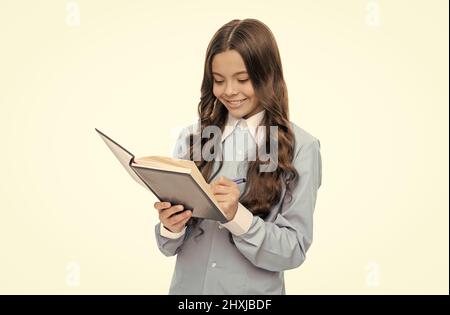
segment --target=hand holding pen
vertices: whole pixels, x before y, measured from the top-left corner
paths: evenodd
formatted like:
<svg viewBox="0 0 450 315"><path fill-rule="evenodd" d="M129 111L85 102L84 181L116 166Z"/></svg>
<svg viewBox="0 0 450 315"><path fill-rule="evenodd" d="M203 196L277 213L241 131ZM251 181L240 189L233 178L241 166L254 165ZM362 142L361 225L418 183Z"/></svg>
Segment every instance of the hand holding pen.
<svg viewBox="0 0 450 315"><path fill-rule="evenodd" d="M240 191L237 185L245 182L245 178L240 178L232 180L229 179L224 176L221 176L210 184L213 193L216 199L228 220L231 221L234 217L237 211L239 200L240 195Z"/></svg>

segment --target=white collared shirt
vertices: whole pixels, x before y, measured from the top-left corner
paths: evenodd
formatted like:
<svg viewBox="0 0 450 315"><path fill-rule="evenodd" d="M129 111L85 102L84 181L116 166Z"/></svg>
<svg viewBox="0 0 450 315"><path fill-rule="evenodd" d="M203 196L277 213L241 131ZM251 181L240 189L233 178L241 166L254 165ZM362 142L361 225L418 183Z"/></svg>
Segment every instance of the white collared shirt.
<svg viewBox="0 0 450 315"><path fill-rule="evenodd" d="M248 129L249 133L253 138L258 145L262 139L262 133L258 133L258 127L265 115L265 109L259 112L246 119L242 118L237 118L228 113L227 121L223 132L221 140L222 142L233 132L236 127L243 129Z"/></svg>

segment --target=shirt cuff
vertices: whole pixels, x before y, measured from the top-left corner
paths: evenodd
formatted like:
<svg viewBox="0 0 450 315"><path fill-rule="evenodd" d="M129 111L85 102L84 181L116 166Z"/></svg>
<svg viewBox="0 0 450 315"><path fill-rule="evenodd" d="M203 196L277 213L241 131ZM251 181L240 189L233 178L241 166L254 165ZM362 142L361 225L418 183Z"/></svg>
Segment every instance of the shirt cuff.
<svg viewBox="0 0 450 315"><path fill-rule="evenodd" d="M253 214L240 203L238 203L238 208L236 213L233 219L230 221L220 225L226 228L233 234L237 236L247 233L253 221Z"/></svg>
<svg viewBox="0 0 450 315"><path fill-rule="evenodd" d="M162 223L160 223L160 235L167 238L173 239L177 239L184 235L185 234L186 226L181 232L175 233L170 231L166 228L164 227Z"/></svg>

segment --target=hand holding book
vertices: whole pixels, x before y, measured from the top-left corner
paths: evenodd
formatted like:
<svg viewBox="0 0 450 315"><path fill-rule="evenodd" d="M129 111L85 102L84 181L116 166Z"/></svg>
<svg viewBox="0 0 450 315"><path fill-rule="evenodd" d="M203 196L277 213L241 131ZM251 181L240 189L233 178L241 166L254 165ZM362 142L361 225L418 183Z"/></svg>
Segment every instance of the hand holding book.
<svg viewBox="0 0 450 315"><path fill-rule="evenodd" d="M153 207L158 211L161 224L170 231L177 234L183 230L187 222L192 216L192 210L185 210L183 205L171 205L170 202L156 202ZM237 209L237 202L234 201L233 195L238 184L244 183L246 180L242 178L230 180L223 176L211 184L210 185L216 199L221 206L229 220L233 219ZM239 189L237 192L239 199ZM223 199L227 199L226 201L222 201Z"/></svg>
<svg viewBox="0 0 450 315"><path fill-rule="evenodd" d="M158 210L159 215L159 219L161 223L165 228L174 233L178 233L183 230L187 222L192 216L192 211L188 210L184 211L184 207L181 205L176 205L172 206L169 202L156 202L154 205L155 209Z"/></svg>

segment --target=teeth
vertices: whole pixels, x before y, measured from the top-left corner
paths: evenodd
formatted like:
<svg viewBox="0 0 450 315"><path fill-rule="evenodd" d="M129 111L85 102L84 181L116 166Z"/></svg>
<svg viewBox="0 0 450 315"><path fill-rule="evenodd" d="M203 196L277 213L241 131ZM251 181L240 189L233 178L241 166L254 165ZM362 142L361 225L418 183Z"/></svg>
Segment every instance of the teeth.
<svg viewBox="0 0 450 315"><path fill-rule="evenodd" d="M230 103L234 105L237 105L241 103L247 99L242 99L244 100L234 101L227 101Z"/></svg>

